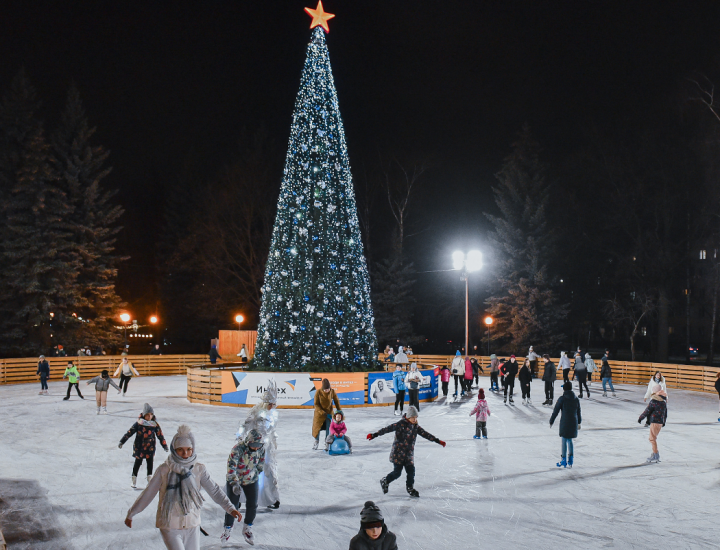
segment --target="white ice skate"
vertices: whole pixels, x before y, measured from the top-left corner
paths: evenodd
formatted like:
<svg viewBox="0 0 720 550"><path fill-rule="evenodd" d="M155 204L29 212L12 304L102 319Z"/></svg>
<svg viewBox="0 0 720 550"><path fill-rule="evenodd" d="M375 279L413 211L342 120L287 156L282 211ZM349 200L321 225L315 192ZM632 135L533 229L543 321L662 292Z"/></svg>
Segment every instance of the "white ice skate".
<svg viewBox="0 0 720 550"><path fill-rule="evenodd" d="M528 396L527 401L527 405L532 405L532 402L530 398Z"/></svg>
<svg viewBox="0 0 720 550"><path fill-rule="evenodd" d="M136 476L132 476L132 479L131 486L133 489L137 488L137 478Z"/></svg>
<svg viewBox="0 0 720 550"><path fill-rule="evenodd" d="M230 539L232 532L233 528L232 524L231 526L227 527L224 528L224 532L222 533L220 538L221 542L221 544L226 542Z"/></svg>
<svg viewBox="0 0 720 550"><path fill-rule="evenodd" d="M152 475L148 475L146 479L147 479L147 483L149 484L152 478Z"/></svg>
<svg viewBox="0 0 720 550"><path fill-rule="evenodd" d="M98 406L97 409L97 415L99 415L101 411L101 407Z"/></svg>
<svg viewBox="0 0 720 550"><path fill-rule="evenodd" d="M102 413L106 415L108 414L107 407L102 407Z"/></svg>
<svg viewBox="0 0 720 550"><path fill-rule="evenodd" d="M395 409L394 414L395 416L399 416L400 413L396 410Z"/></svg>
<svg viewBox="0 0 720 550"><path fill-rule="evenodd" d="M246 524L247 525L244 525L242 533L244 537L246 542L251 545L254 545L254 541L253 534L251 530L251 526Z"/></svg>
<svg viewBox="0 0 720 550"><path fill-rule="evenodd" d="M315 440L315 441L312 448L314 450L318 450L319 440Z"/></svg>

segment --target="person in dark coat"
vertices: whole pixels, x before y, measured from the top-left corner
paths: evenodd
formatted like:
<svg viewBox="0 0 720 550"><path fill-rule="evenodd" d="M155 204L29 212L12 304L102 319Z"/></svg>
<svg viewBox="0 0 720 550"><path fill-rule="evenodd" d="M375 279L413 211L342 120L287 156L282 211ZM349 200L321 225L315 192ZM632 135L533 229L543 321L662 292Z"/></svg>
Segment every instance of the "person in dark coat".
<svg viewBox="0 0 720 550"><path fill-rule="evenodd" d="M612 382L612 374L611 367L609 364L609 350L606 350L601 360L602 364L600 375L602 381L603 387L603 397L607 397L607 384L609 383L610 387L613 397L617 397L616 396Z"/></svg>
<svg viewBox="0 0 720 550"><path fill-rule="evenodd" d="M557 377L557 370L555 364L550 359L548 354L543 354L544 368L542 379L545 385L545 391L546 399L543 403L544 406L552 406L554 399L554 383Z"/></svg>
<svg viewBox="0 0 720 550"><path fill-rule="evenodd" d="M149 482L151 478L153 470L153 463L156 447L155 438L159 440L164 450L168 453L168 447L160 426L158 424L152 407L146 402L138 419L121 439L118 447L122 448L123 444L134 434L136 434L133 449L133 457L135 461L133 468L131 487L136 488L136 482L138 473L143 460L143 458L146 462L147 470L147 481Z"/></svg>
<svg viewBox="0 0 720 550"><path fill-rule="evenodd" d="M479 387L479 375L480 373L484 374L484 370L478 361L474 356L471 360L471 365L472 365L475 387Z"/></svg>
<svg viewBox="0 0 720 550"><path fill-rule="evenodd" d="M50 376L50 371L49 364L43 355L40 355L39 358L38 365L36 373L40 378L41 384L41 391L38 393L41 395L45 394L46 396L48 393L48 388L47 381Z"/></svg>
<svg viewBox="0 0 720 550"><path fill-rule="evenodd" d="M530 398L530 394L532 375L532 369L530 360L526 358L522 367L519 372L518 377L521 387L523 402L524 405L528 405L532 404Z"/></svg>
<svg viewBox="0 0 720 550"><path fill-rule="evenodd" d="M212 344L210 352L209 350L209 356L210 364L216 364L216 363L218 359L222 360L222 358L218 352L216 346Z"/></svg>
<svg viewBox="0 0 720 550"><path fill-rule="evenodd" d="M358 534L353 537L350 542L349 550L398 550L396 535L388 530L387 526L384 521L382 513L375 503L371 501L367 501L360 513L361 523L361 528Z"/></svg>
<svg viewBox="0 0 720 550"><path fill-rule="evenodd" d="M572 467L573 463L573 444L572 440L577 437L581 424L581 414L580 401L572 390L572 382L567 382L563 384L564 393L557 401L550 419L551 428L558 414L562 411L560 422L559 434L562 439L561 462L557 463L557 467Z"/></svg>
<svg viewBox="0 0 720 550"><path fill-rule="evenodd" d="M419 493L414 488L415 469L414 464L414 446L418 434L429 441L435 442L445 447L446 443L427 432L418 425L418 412L415 406L410 406L407 412L399 422L390 425L376 432L367 435L368 441L391 432L396 432L390 456L390 462L394 464L394 470L380 481L383 493L387 494L389 484L400 477L404 467L407 474L406 487L409 494L414 497L419 497Z"/></svg>
<svg viewBox="0 0 720 550"><path fill-rule="evenodd" d="M504 403L507 404L508 400L508 389L509 391L509 404L514 406L513 395L515 379L518 373L519 367L515 355L511 355L509 362L504 363L500 370L504 381Z"/></svg>

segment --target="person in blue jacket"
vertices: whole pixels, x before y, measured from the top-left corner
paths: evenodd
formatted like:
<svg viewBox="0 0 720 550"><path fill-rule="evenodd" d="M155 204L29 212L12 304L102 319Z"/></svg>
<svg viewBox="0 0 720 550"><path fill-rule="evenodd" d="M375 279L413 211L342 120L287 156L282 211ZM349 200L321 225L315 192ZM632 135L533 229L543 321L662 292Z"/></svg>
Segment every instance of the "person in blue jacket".
<svg viewBox="0 0 720 550"><path fill-rule="evenodd" d="M394 415L398 416L398 415L402 416L404 407L406 386L405 383L405 374L400 365L396 365L396 369L393 375L393 389L396 394L395 407ZM400 411L398 413L398 403L400 407Z"/></svg>

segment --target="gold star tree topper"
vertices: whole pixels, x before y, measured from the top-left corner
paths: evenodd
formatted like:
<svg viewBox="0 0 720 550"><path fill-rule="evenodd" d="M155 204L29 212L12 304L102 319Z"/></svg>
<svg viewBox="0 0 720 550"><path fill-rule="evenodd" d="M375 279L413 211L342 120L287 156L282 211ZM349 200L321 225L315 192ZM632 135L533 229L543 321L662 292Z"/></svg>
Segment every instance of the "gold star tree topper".
<svg viewBox="0 0 720 550"><path fill-rule="evenodd" d="M320 26L324 29L326 33L329 33L328 20L335 17L336 15L325 12L323 9L322 1L320 0L318 1L317 9L313 9L305 7L305 11L313 18L310 28L315 28L316 26Z"/></svg>

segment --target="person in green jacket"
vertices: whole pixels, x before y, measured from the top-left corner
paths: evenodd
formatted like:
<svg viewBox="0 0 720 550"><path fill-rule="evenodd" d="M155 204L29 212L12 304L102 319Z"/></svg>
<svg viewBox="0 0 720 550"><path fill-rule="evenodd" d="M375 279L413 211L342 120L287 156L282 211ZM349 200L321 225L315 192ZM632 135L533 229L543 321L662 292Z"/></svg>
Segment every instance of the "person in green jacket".
<svg viewBox="0 0 720 550"><path fill-rule="evenodd" d="M63 379L67 377L69 381L66 397L62 400L69 400L72 387L75 386L78 395L81 399L85 399L84 398L80 391L79 384L80 374L77 368L72 361L68 361L67 367L63 376Z"/></svg>

